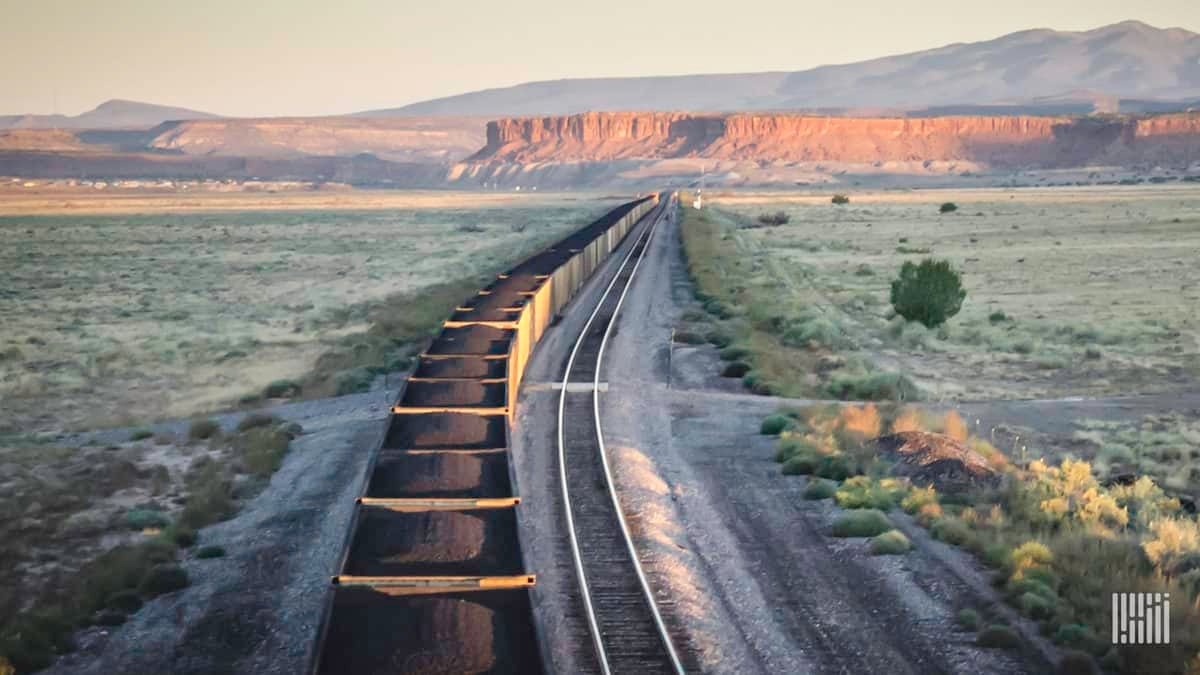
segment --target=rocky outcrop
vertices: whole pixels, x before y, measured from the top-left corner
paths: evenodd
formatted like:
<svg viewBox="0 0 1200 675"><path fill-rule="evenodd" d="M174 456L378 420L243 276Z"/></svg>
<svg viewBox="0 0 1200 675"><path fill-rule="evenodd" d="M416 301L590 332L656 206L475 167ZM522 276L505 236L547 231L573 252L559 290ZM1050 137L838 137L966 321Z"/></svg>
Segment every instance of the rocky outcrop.
<svg viewBox="0 0 1200 675"><path fill-rule="evenodd" d="M364 153L392 161L457 161L474 152L483 140L484 120L476 118L401 118L379 119L355 117L331 117L327 118L287 118L198 120L165 123L150 132L149 150L190 155L255 157L273 159L290 159L304 157L349 157Z"/></svg>
<svg viewBox="0 0 1200 675"><path fill-rule="evenodd" d="M745 160L760 162L833 162L863 164L894 162L969 162L997 168L1051 168L1081 166L1099 162L1125 164L1186 163L1200 159L1200 114L1180 114L1141 118L1105 117L964 116L921 118L844 118L778 114L605 113L595 112L568 116L502 119L487 124L487 145L469 161L514 163L684 159Z"/></svg>

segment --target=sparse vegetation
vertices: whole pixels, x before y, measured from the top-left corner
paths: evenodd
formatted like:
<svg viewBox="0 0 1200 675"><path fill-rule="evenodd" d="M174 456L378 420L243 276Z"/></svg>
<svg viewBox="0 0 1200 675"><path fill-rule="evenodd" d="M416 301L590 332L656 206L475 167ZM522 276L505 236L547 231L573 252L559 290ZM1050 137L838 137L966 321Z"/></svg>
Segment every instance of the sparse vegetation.
<svg viewBox="0 0 1200 675"><path fill-rule="evenodd" d="M974 632L978 630L980 619L978 612L970 608L964 608L957 613L956 618L958 625L965 630Z"/></svg>
<svg viewBox="0 0 1200 675"><path fill-rule="evenodd" d="M821 500L833 498L837 492L838 486L836 482L819 478L812 478L808 483L803 494L804 498L810 500Z"/></svg>
<svg viewBox="0 0 1200 675"><path fill-rule="evenodd" d="M958 206L952 202L945 202L940 205L939 209L939 213L943 214L948 213L954 212L958 210Z"/></svg>
<svg viewBox="0 0 1200 675"><path fill-rule="evenodd" d="M905 535L897 530L893 529L872 537L869 541L870 550L873 555L901 555L910 551L912 547L911 543Z"/></svg>
<svg viewBox="0 0 1200 675"><path fill-rule="evenodd" d="M764 226L777 226L784 225L790 222L790 218L786 212L780 211L772 213L766 213L760 214L757 218L757 222Z"/></svg>
<svg viewBox="0 0 1200 675"><path fill-rule="evenodd" d="M841 194L835 194L832 198L832 203L836 205L842 205L847 204L851 201L848 196Z"/></svg>
<svg viewBox="0 0 1200 675"><path fill-rule="evenodd" d="M992 625L980 632L975 643L980 647L989 648L1012 649L1021 646L1021 639L1012 629L1007 626L1001 625Z"/></svg>

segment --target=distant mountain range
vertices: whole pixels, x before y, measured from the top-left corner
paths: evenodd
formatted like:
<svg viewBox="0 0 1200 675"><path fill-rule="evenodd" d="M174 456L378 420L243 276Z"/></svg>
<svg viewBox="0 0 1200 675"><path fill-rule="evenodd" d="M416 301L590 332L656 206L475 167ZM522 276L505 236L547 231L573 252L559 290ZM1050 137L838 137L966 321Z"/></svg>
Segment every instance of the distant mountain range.
<svg viewBox="0 0 1200 675"><path fill-rule="evenodd" d="M31 114L17 115L0 115L0 129L60 128L65 129L143 129L156 126L166 121L179 120L216 119L218 115L188 109L124 100L114 99L101 104L94 109L76 116Z"/></svg>
<svg viewBox="0 0 1200 675"><path fill-rule="evenodd" d="M1022 31L984 42L954 44L939 48L843 65L830 65L794 72L557 80L529 83L430 100L398 108L358 113L365 116L454 115L554 115L593 111L680 111L797 110L834 113L904 113L947 114L1013 112L1052 114L1080 112L1154 112L1184 108L1200 99L1200 35L1180 28L1160 29L1135 20L1086 31L1070 32L1041 29Z"/></svg>

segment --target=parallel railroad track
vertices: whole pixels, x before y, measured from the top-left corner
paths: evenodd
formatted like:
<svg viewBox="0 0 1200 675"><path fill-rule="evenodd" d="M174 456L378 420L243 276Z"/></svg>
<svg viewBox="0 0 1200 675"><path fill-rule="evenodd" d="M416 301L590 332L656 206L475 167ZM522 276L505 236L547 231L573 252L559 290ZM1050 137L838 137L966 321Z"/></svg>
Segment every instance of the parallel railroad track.
<svg viewBox="0 0 1200 675"><path fill-rule="evenodd" d="M574 346L566 366L559 403L558 444L560 481L571 551L596 658L596 673L682 673L686 670L660 612L635 550L614 483L605 450L599 412L600 375L605 346L617 315L659 221L674 202L669 197L645 229L601 297Z"/></svg>

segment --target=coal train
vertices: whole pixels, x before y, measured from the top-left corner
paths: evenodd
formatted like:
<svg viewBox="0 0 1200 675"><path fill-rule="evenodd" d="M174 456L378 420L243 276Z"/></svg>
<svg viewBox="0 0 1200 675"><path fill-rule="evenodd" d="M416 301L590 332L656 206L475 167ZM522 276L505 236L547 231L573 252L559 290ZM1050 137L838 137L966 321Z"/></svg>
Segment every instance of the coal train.
<svg viewBox="0 0 1200 675"><path fill-rule="evenodd" d="M508 451L509 430L524 369L534 348L552 321L632 230L659 202L658 194L620 205L594 222L518 264L456 308L402 387L381 445L372 451L340 562L327 597L310 669L313 674L443 672L540 673L543 669L528 592L537 579L524 568L515 513L520 501Z"/></svg>

